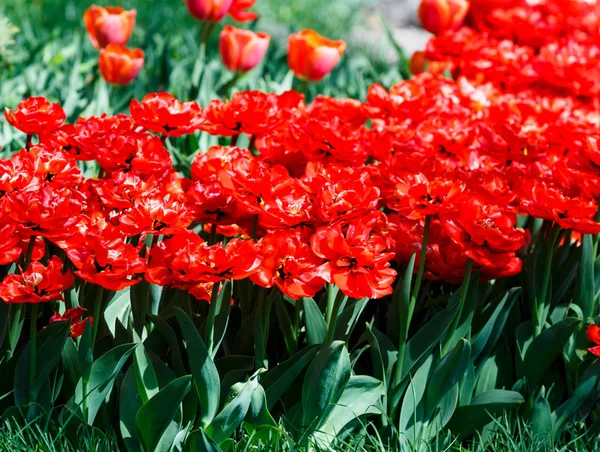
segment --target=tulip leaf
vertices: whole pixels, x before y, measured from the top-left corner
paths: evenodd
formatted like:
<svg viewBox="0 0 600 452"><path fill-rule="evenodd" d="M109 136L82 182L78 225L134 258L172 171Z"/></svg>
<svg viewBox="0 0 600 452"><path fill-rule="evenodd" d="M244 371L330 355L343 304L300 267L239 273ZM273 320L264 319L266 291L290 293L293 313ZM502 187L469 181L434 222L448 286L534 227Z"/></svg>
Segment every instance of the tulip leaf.
<svg viewBox="0 0 600 452"><path fill-rule="evenodd" d="M138 391L134 367L130 367L125 376L121 385L119 396L119 421L120 432L125 446L129 452L141 452L136 422L136 416L139 410L143 406L141 395Z"/></svg>
<svg viewBox="0 0 600 452"><path fill-rule="evenodd" d="M258 371L247 382L234 385L228 399L230 400L206 428L206 432L209 437L218 444L221 443L231 436L234 431L240 426L248 412L252 399L252 394L258 386Z"/></svg>
<svg viewBox="0 0 600 452"><path fill-rule="evenodd" d="M109 394L111 393L115 380L120 373L121 369L135 349L136 344L123 344L112 349L96 360L92 365L90 377L87 387L88 394L83 393L83 397L87 397L87 419L90 424L93 423L100 408ZM79 384L84 384L81 380Z"/></svg>
<svg viewBox="0 0 600 452"><path fill-rule="evenodd" d="M349 354L344 343L340 341L336 341L319 351L307 370L302 390L303 425L312 429L318 429L340 398L350 378L351 370Z"/></svg>
<svg viewBox="0 0 600 452"><path fill-rule="evenodd" d="M163 439L163 435L169 428L176 417L181 411L181 404L184 398L189 391L191 386L191 376L185 376L174 380L167 385L140 408L136 416L136 423L140 440L146 451L169 451L179 429L173 433L176 434L172 437Z"/></svg>
<svg viewBox="0 0 600 452"><path fill-rule="evenodd" d="M334 338L337 340L348 341L358 322L361 315L369 302L369 298L363 298L353 302L338 316Z"/></svg>
<svg viewBox="0 0 600 452"><path fill-rule="evenodd" d="M471 347L469 342L462 338L455 347L440 361L427 385L425 403L425 417L427 420L437 405L437 403L441 401L449 390L455 386L465 372L470 361L471 353Z"/></svg>
<svg viewBox="0 0 600 452"><path fill-rule="evenodd" d="M315 357L319 350L318 346L310 346L298 352L290 358L276 366L262 377L261 383L265 390L268 402L269 410L278 401L297 378L308 364Z"/></svg>
<svg viewBox="0 0 600 452"><path fill-rule="evenodd" d="M579 319L572 317L568 317L540 333L539 336L535 337L527 349L525 356L524 363L526 374L530 384L533 386L537 385L545 373L556 357L560 355L570 337L577 329L580 323Z"/></svg>
<svg viewBox="0 0 600 452"><path fill-rule="evenodd" d="M597 305L595 302L595 285L594 276L595 264L594 260L595 256L592 234L583 234L581 247L582 251L581 260L579 264L579 273L576 285L576 290L574 302L580 307L583 313L583 319L586 320L594 315Z"/></svg>
<svg viewBox="0 0 600 452"><path fill-rule="evenodd" d="M205 431L201 429L192 432L188 437L185 444L186 445L185 450L191 452L222 452L222 449L210 438L206 435Z"/></svg>
<svg viewBox="0 0 600 452"><path fill-rule="evenodd" d="M183 310L178 308L176 311L176 316L186 342L186 348L190 367L193 378L195 388L199 399L201 412L200 417L200 421L203 426L208 425L212 420L217 412L220 398L220 384L219 375L217 369L192 321Z"/></svg>
<svg viewBox="0 0 600 452"><path fill-rule="evenodd" d="M135 349L134 356L134 367L137 386L142 402L144 403L148 402L151 398L159 392L159 388L158 381L151 362L143 342Z"/></svg>
<svg viewBox="0 0 600 452"><path fill-rule="evenodd" d="M302 300L303 304L305 317L306 329L308 339L308 343L311 345L322 344L325 339L327 331L327 326L324 317L315 301L311 298L305 298Z"/></svg>
<svg viewBox="0 0 600 452"><path fill-rule="evenodd" d="M479 395L473 398L470 405L458 407L455 411L447 426L450 431L461 439L478 430L491 421L494 417L503 413L504 411L514 409L524 402L524 398L519 392L495 389Z"/></svg>

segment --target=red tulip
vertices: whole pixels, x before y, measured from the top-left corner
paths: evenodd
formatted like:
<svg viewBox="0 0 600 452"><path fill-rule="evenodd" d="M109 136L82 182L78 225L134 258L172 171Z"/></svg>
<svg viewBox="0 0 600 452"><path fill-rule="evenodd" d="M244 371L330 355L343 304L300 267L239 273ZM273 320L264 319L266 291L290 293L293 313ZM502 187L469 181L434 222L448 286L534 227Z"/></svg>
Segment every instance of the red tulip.
<svg viewBox="0 0 600 452"><path fill-rule="evenodd" d="M111 44L100 51L99 62L99 67L101 75L108 83L123 86L128 84L135 79L144 64L144 52L140 49L129 49L123 46L115 44Z"/></svg>
<svg viewBox="0 0 600 452"><path fill-rule="evenodd" d="M270 36L266 33L261 32L257 33L249 30L244 30L228 25L221 31L219 42L219 50L224 64L230 71L247 72L254 68L263 58L268 48L270 41Z"/></svg>
<svg viewBox="0 0 600 452"><path fill-rule="evenodd" d="M83 334L87 322L89 321L90 325L93 324L94 318L90 316L83 318L83 316L87 311L87 309L78 306L67 310L63 314L55 313L50 319L49 324L64 321L71 321L70 330L70 337L75 338L79 337Z"/></svg>
<svg viewBox="0 0 600 452"><path fill-rule="evenodd" d="M226 16L230 10L234 0L183 0L187 7L190 14L197 20L202 21L218 22Z"/></svg>
<svg viewBox="0 0 600 452"><path fill-rule="evenodd" d="M321 36L316 32L312 30L303 30L299 33L290 35L288 45L288 63L290 68L299 78L314 81L318 81L325 77L338 63L346 48L346 44L343 40L334 41Z"/></svg>
<svg viewBox="0 0 600 452"><path fill-rule="evenodd" d="M128 41L135 25L136 15L136 10L125 10L120 7L104 7L93 5L84 13L84 22L92 43L97 48L103 48L111 44L125 45Z"/></svg>
<svg viewBox="0 0 600 452"><path fill-rule="evenodd" d="M424 28L435 35L440 35L448 31L458 29L462 24L468 11L470 5L468 0L422 0L418 12L421 23Z"/></svg>
<svg viewBox="0 0 600 452"><path fill-rule="evenodd" d="M587 334L587 339L596 344L597 345L588 349L588 351L593 354L600 357L600 326L594 324L588 325Z"/></svg>

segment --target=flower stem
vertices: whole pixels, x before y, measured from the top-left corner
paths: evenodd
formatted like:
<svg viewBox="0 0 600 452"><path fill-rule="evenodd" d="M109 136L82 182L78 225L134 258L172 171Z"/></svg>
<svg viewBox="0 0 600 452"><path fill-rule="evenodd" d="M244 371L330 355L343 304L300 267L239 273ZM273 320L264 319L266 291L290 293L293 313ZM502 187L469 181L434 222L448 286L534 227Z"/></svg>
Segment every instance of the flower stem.
<svg viewBox="0 0 600 452"><path fill-rule="evenodd" d="M544 270L540 296L539 298L535 297L535 303L533 316L534 328L534 337L537 337L541 332L545 321L544 316L547 299L552 266L553 255L556 242L561 230L559 226L555 224L550 233L550 237L548 242L547 253L544 265Z"/></svg>
<svg viewBox="0 0 600 452"><path fill-rule="evenodd" d="M338 317L340 309L345 298L342 292L339 289L335 296L333 304L330 313L328 323L328 328L325 339L324 344L326 346L330 345L333 341L335 336L335 331ZM332 289L333 285L330 284L328 289ZM328 294L328 307L329 305L329 292Z"/></svg>
<svg viewBox="0 0 600 452"><path fill-rule="evenodd" d="M427 214L425 221L423 237L422 241L420 254L418 271L417 275L411 296L411 302L412 308L409 312L411 317L414 309L414 305L418 296L423 277L426 258L427 249L429 232L431 221L431 216Z"/></svg>
<svg viewBox="0 0 600 452"><path fill-rule="evenodd" d="M211 229L208 243L210 247L216 243L217 231L217 225L218 224L214 223L211 225Z"/></svg>
<svg viewBox="0 0 600 452"><path fill-rule="evenodd" d="M215 282L212 289L211 298L209 309L209 313L206 324L206 342L208 353L211 354L213 353L214 343L214 334L215 322L217 307L218 296L219 294L220 282Z"/></svg>
<svg viewBox="0 0 600 452"><path fill-rule="evenodd" d="M98 332L100 321L103 293L104 290L102 286L96 286L96 297L94 307L94 318L92 328L91 342L92 352L94 347Z"/></svg>

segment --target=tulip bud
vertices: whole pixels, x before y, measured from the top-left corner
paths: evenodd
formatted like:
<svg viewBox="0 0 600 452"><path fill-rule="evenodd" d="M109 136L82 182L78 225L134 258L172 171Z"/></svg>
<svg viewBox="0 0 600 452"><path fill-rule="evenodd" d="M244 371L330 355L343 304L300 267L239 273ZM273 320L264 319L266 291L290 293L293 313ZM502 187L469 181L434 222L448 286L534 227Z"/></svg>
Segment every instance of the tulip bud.
<svg viewBox="0 0 600 452"><path fill-rule="evenodd" d="M129 84L138 74L144 64L144 52L140 49L129 49L123 46L111 44L100 51L99 62L99 69L102 76L108 83L123 86Z"/></svg>
<svg viewBox="0 0 600 452"><path fill-rule="evenodd" d="M93 5L86 10L83 17L86 29L90 37L92 44L97 48L103 48L110 44L125 45L128 41L135 25L136 15L136 10L131 10L127 11L120 7L102 7Z"/></svg>
<svg viewBox="0 0 600 452"><path fill-rule="evenodd" d="M346 48L345 42L341 40L335 41L323 37L313 30L303 30L299 33L290 35L288 45L288 63L290 68L299 78L314 81L318 81L325 77L338 63Z"/></svg>
<svg viewBox="0 0 600 452"><path fill-rule="evenodd" d="M252 31L240 29L228 25L221 31L219 42L219 50L224 64L230 71L247 72L254 68L263 58L269 46L270 40L270 36L266 33L256 33Z"/></svg>
<svg viewBox="0 0 600 452"><path fill-rule="evenodd" d="M230 10L233 2L233 0L183 0L185 3L191 16L200 21L218 22L226 16Z"/></svg>
<svg viewBox="0 0 600 452"><path fill-rule="evenodd" d="M455 30L461 26L465 18L469 8L469 0L422 0L418 13L423 28L435 35L440 35L451 30Z"/></svg>
<svg viewBox="0 0 600 452"><path fill-rule="evenodd" d="M425 52L421 51L416 51L411 58L409 64L409 68L412 74L418 74L424 72L428 72L435 75L443 75L447 71L451 71L453 65L449 62L437 61L433 61L427 60L425 56Z"/></svg>

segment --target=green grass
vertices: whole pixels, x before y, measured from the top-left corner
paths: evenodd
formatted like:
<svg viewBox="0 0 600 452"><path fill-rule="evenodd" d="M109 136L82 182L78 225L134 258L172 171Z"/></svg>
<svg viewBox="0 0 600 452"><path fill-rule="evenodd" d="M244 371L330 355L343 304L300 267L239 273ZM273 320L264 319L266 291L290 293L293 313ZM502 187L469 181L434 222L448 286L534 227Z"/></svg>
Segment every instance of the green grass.
<svg viewBox="0 0 600 452"><path fill-rule="evenodd" d="M496 420L494 424L479 435L465 443L459 443L447 437L440 437L429 444L422 444L420 452L540 452L544 451L565 452L592 452L600 450L600 437L597 433L584 430L583 426L574 425L562 437L555 441L548 438L534 436L530 428L518 421L516 426L507 418ZM96 429L88 429L66 434L55 423L43 421L24 423L19 423L12 418L0 422L0 452L15 452L28 451L51 452L80 451L121 451L113 434L100 432ZM311 451L322 452L333 450L337 452L362 452L411 451L409 447L388 444L373 432L376 430L367 426L366 431L360 434L354 434L337 444L334 449L325 449L316 444L311 445ZM267 445L248 435L242 435L232 450L239 451L302 451L307 449L298 446L281 425L280 430L284 432L279 441Z"/></svg>

